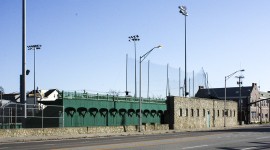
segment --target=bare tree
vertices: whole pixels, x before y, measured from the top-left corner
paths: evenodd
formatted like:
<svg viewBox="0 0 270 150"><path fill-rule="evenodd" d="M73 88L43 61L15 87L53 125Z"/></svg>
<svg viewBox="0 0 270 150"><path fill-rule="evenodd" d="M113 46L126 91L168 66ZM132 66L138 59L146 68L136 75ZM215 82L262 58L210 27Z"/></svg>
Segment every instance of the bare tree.
<svg viewBox="0 0 270 150"><path fill-rule="evenodd" d="M0 88L0 93L4 94L4 89L1 85Z"/></svg>
<svg viewBox="0 0 270 150"><path fill-rule="evenodd" d="M108 94L111 95L116 96L120 96L118 95L122 92L114 90L109 90Z"/></svg>
<svg viewBox="0 0 270 150"><path fill-rule="evenodd" d="M1 85L0 88L0 99L2 99L2 94L4 94L4 89Z"/></svg>

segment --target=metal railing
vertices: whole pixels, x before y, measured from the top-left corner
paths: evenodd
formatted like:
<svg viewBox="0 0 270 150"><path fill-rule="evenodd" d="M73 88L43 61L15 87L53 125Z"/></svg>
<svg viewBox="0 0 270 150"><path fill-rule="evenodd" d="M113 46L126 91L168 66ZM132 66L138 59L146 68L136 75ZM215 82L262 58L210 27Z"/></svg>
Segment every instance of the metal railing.
<svg viewBox="0 0 270 150"><path fill-rule="evenodd" d="M139 97L136 97L138 98L124 96L112 95L107 94L107 95L97 93L97 94L84 93L80 93L75 91L76 92L71 92L63 91L61 95L62 95L62 98L69 99L86 99L99 100L116 101L139 101ZM156 102L165 103L166 99L158 98L143 98L141 99L145 102Z"/></svg>

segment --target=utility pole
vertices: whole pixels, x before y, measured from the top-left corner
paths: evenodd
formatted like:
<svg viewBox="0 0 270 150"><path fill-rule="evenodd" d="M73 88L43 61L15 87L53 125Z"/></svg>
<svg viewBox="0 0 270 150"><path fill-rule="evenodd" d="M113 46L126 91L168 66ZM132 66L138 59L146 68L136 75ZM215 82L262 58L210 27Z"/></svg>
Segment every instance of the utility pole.
<svg viewBox="0 0 270 150"><path fill-rule="evenodd" d="M225 76L225 86L224 90L225 88L224 97L225 95L224 100L224 127L226 127L226 110L227 112L226 103L227 96L226 91L226 83L228 79L232 77L232 76L238 72L242 72L246 70L242 69L240 70L238 70L234 72L229 75Z"/></svg>
<svg viewBox="0 0 270 150"><path fill-rule="evenodd" d="M241 96L241 91L242 79L245 77L241 75L240 76L236 76L237 79L238 77L239 81L237 83L239 86L239 97L238 110L240 110L240 117L239 115L240 119L239 117L240 125L242 125L242 102L243 104Z"/></svg>

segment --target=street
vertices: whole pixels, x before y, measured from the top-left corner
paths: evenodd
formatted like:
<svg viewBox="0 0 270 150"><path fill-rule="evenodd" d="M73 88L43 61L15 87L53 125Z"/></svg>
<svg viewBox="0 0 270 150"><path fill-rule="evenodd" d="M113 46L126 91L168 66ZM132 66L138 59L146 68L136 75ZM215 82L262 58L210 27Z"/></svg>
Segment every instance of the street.
<svg viewBox="0 0 270 150"><path fill-rule="evenodd" d="M92 138L70 139L61 140L39 141L28 142L6 143L0 143L0 150L11 149L18 149L25 150L38 149L40 150L47 149L86 150L93 149L120 150L124 150L128 149L133 150L155 150L196 149L209 150L209 149L232 150L240 150L263 149L270 149L270 126L258 126L256 127L242 128L226 130L204 131L194 132L179 132L163 134L147 135L134 135L126 136L106 137Z"/></svg>

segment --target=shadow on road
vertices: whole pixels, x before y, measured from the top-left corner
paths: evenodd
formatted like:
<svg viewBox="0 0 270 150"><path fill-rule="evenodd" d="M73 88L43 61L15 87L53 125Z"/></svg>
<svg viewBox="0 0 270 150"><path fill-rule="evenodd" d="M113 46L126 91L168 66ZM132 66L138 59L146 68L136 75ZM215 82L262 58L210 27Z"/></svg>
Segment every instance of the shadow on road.
<svg viewBox="0 0 270 150"><path fill-rule="evenodd" d="M227 129L223 130L225 129L220 130L202 131L200 132L270 132L270 125L265 125L261 126L247 127L238 128L234 129Z"/></svg>
<svg viewBox="0 0 270 150"><path fill-rule="evenodd" d="M248 142L254 144L254 146L251 146L253 145L247 147L247 146L239 147L235 148L231 147L219 147L216 149L227 150L235 150L244 149L248 149L248 148L252 149L262 150L265 149L270 149L270 142Z"/></svg>

